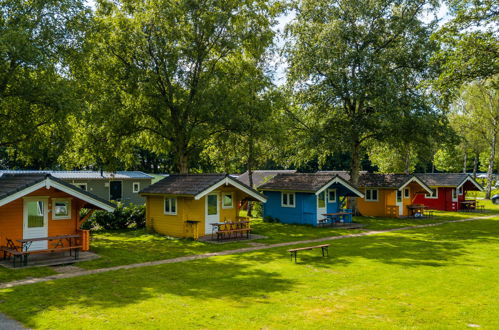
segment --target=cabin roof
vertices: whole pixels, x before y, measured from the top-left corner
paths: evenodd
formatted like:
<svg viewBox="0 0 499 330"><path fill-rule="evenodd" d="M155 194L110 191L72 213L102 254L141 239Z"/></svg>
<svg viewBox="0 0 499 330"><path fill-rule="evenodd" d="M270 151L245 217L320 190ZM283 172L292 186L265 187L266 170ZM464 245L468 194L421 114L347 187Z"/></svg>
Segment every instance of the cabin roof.
<svg viewBox="0 0 499 330"><path fill-rule="evenodd" d="M415 174L423 180L427 185L435 187L460 187L467 183L466 188L468 190L483 190L483 187L474 180L469 174L465 173L422 173L418 174Z"/></svg>
<svg viewBox="0 0 499 330"><path fill-rule="evenodd" d="M282 173L275 176L266 183L259 187L260 190L265 191L293 191L308 192L318 194L331 187L344 187L344 195L346 196L363 197L363 194L345 180L336 174L320 173Z"/></svg>
<svg viewBox="0 0 499 330"><path fill-rule="evenodd" d="M53 177L49 174L44 174L40 173L34 174L7 174L3 173L0 177L0 206L10 202L13 198L16 199L28 194L34 190L39 189L44 185L46 187L50 187L52 186L57 189L62 190L71 195L81 199L92 205L100 207L109 211L114 209L116 205L93 194L83 190L58 178ZM42 186L38 187L41 183Z"/></svg>
<svg viewBox="0 0 499 330"><path fill-rule="evenodd" d="M143 172L139 171L121 171L111 172L89 171L64 171L42 170L0 170L0 175L5 174L23 174L27 175L31 174L34 175L39 174L37 175L49 174L53 177L64 179L131 179L153 179L153 177Z"/></svg>
<svg viewBox="0 0 499 330"><path fill-rule="evenodd" d="M242 182L227 174L208 174L173 174L147 187L140 192L142 194L155 194L178 195L190 195L197 199L200 198L211 191L224 184L230 184L241 190L243 190L251 196L261 201L265 201L267 199L258 192Z"/></svg>
<svg viewBox="0 0 499 330"><path fill-rule="evenodd" d="M285 190L294 191L315 192L328 183L335 175L330 174L316 173L282 173L276 175L267 182L259 187L260 190Z"/></svg>
<svg viewBox="0 0 499 330"><path fill-rule="evenodd" d="M253 186L258 188L262 185L267 182L272 178L279 174L296 173L296 170L254 170L252 175L253 179ZM248 170L236 178L241 182L249 186L249 175Z"/></svg>
<svg viewBox="0 0 499 330"><path fill-rule="evenodd" d="M397 189L401 187L412 178L415 176L407 174L383 174L369 173L365 173L359 176L359 186L364 187L393 188L397 188Z"/></svg>

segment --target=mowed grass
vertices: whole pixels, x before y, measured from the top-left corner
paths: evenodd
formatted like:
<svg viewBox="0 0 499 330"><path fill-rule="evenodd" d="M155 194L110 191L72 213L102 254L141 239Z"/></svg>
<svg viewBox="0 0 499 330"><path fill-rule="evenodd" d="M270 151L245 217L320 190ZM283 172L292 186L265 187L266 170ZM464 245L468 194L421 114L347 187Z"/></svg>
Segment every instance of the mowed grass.
<svg viewBox="0 0 499 330"><path fill-rule="evenodd" d="M351 234L367 230L381 230L447 221L489 215L493 213L499 213L499 205L494 205L487 201L479 201L486 205L486 211L482 213L436 212L436 216L431 219L406 219L363 217L354 217L354 221L366 225L362 230L352 230L332 228L320 228L309 226L272 223L265 223L260 219L253 219L252 223L253 233L267 237L263 239L255 240L251 243L242 241L222 244L216 244L199 242L189 239L177 239L141 230L106 231L92 233L91 249L101 257L92 261L77 263L80 268L93 269L165 259L188 255L208 253L247 247L253 243L269 244ZM56 273L49 267L41 267L11 270L0 267L0 283L32 277L41 277Z"/></svg>
<svg viewBox="0 0 499 330"><path fill-rule="evenodd" d="M479 326L484 329L499 329L499 280L499 218L468 222L447 224L440 226L331 241L330 258L322 258L317 250L300 253L298 264L291 262L285 247L245 254L217 257L187 262L119 271L17 287L0 291L0 310L30 327L40 329L119 329L191 328L276 329L303 328L310 329L333 328L369 329L404 328L449 329Z"/></svg>

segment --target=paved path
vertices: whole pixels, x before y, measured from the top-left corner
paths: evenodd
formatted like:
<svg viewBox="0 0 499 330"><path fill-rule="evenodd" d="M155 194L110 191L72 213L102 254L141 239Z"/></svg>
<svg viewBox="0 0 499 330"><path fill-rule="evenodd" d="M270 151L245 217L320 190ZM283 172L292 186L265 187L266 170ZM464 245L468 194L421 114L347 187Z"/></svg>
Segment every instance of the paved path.
<svg viewBox="0 0 499 330"><path fill-rule="evenodd" d="M421 228L437 226L448 223L455 223L499 217L496 213L495 215L440 222L438 223L418 225L375 231L370 231L354 234L340 236L324 237L315 239L287 242L258 246L254 246L250 247L203 254L186 256L168 259L140 263L110 267L92 270L86 270L77 272L57 274L41 278L26 279L0 284L0 289L11 288L17 286L25 285L55 280L59 279L70 278L119 270L167 264L208 258L216 256L230 255L267 249L301 244L316 243L327 241L366 236L384 233L408 230L409 229Z"/></svg>
<svg viewBox="0 0 499 330"><path fill-rule="evenodd" d="M23 330L27 329L20 323L19 322L12 319L1 313L0 314L0 330Z"/></svg>

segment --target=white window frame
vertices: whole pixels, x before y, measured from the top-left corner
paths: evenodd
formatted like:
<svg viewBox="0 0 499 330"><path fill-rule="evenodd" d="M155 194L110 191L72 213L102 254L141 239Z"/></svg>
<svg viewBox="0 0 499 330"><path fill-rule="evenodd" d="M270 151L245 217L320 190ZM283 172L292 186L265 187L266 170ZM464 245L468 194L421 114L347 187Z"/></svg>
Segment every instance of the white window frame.
<svg viewBox="0 0 499 330"><path fill-rule="evenodd" d="M365 193L365 201L370 202L378 202L379 200L379 189L373 188L366 188ZM376 199L373 199L372 196L372 192L375 191L376 191ZM370 192L369 195L370 195L368 199L368 191Z"/></svg>
<svg viewBox="0 0 499 330"><path fill-rule="evenodd" d="M52 220L68 220L72 218L71 198L52 198L51 200ZM67 206L68 214L63 216L56 216L55 211L55 205L57 202L61 203L59 202L67 203Z"/></svg>
<svg viewBox="0 0 499 330"><path fill-rule="evenodd" d="M140 190L140 182L133 182L132 185L132 192L134 193L138 193ZM136 191L135 189L135 185L138 185L138 189Z"/></svg>
<svg viewBox="0 0 499 330"><path fill-rule="evenodd" d="M438 199L438 187L434 189L434 191L435 193L431 195L425 194L425 198L428 199Z"/></svg>
<svg viewBox="0 0 499 330"><path fill-rule="evenodd" d="M222 195L222 209L232 209L234 206L234 196L233 192L223 192ZM229 206L224 205L224 198L226 195L230 195L231 197L231 205Z"/></svg>
<svg viewBox="0 0 499 330"><path fill-rule="evenodd" d="M330 203L337 203L337 189L328 189L327 192L327 202ZM334 200L331 200L330 197L330 192L334 192Z"/></svg>
<svg viewBox="0 0 499 330"><path fill-rule="evenodd" d="M167 215L177 215L177 198L175 197L164 197L163 210L164 214ZM175 208L175 212L170 212L172 211L167 212L165 207L167 202L167 201L171 201L172 199L174 202ZM169 202L170 210L172 209L172 205L171 202Z"/></svg>
<svg viewBox="0 0 499 330"><path fill-rule="evenodd" d="M410 188L404 188L403 194L403 198L407 199L410 198Z"/></svg>
<svg viewBox="0 0 499 330"><path fill-rule="evenodd" d="M296 197L295 193L283 192L281 192L281 207L284 207L295 208L296 204ZM293 195L293 205L289 204L289 196ZM284 200L284 195L288 196L287 197L287 202L285 205Z"/></svg>
<svg viewBox="0 0 499 330"><path fill-rule="evenodd" d="M451 194L452 200L453 202L457 202L458 200L458 193L457 188L452 188L451 190Z"/></svg>
<svg viewBox="0 0 499 330"><path fill-rule="evenodd" d="M85 186L85 187L84 191L88 191L88 187L87 183L86 183L80 182L82 183L74 183L72 184L81 189L79 186Z"/></svg>

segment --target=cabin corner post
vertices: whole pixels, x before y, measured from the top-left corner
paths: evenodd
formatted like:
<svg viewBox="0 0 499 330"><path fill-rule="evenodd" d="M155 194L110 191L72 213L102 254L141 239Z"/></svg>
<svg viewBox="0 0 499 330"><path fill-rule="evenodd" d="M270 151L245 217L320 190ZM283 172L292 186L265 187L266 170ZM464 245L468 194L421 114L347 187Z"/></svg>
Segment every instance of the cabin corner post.
<svg viewBox="0 0 499 330"><path fill-rule="evenodd" d="M146 217L146 230L148 231L152 231L153 229L153 222L151 218L150 217L150 197L148 196L146 196L145 219Z"/></svg>

